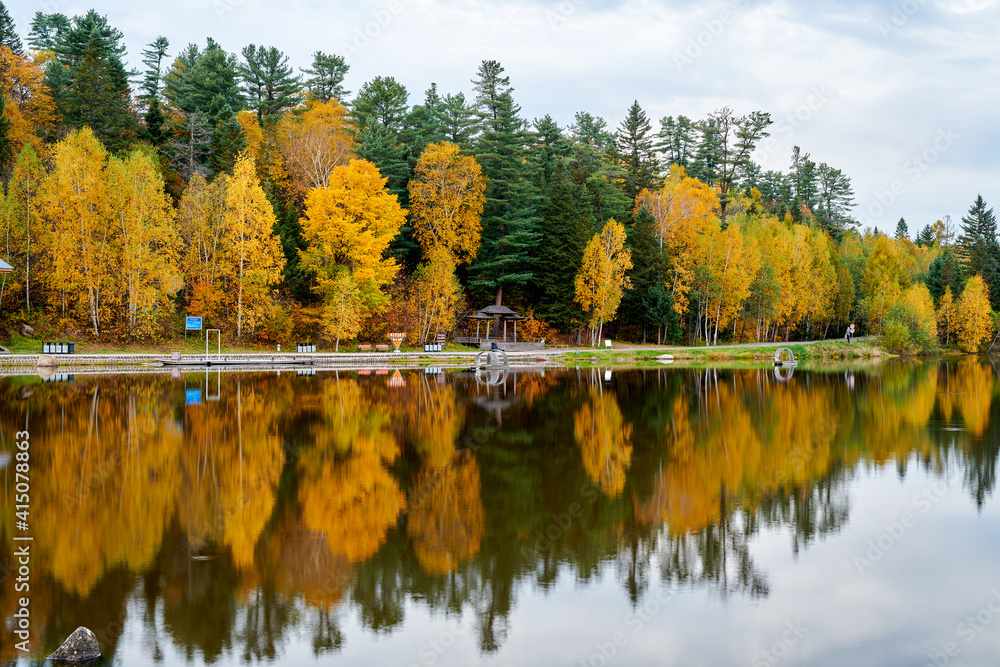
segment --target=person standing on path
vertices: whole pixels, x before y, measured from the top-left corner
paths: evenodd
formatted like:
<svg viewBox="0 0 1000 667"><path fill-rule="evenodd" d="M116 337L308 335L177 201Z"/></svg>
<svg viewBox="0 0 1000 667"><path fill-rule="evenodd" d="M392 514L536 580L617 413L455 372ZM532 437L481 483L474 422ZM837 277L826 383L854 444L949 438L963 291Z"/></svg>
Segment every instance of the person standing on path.
<svg viewBox="0 0 1000 667"><path fill-rule="evenodd" d="M845 336L847 343L850 343L852 338L853 338L855 329L855 325L853 323L848 326Z"/></svg>

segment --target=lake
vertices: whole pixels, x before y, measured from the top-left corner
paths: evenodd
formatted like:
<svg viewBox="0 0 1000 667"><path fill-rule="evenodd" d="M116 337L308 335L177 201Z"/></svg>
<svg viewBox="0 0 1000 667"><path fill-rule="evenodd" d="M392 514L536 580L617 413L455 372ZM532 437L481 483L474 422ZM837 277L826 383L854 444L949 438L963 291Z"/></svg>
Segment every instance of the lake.
<svg viewBox="0 0 1000 667"><path fill-rule="evenodd" d="M80 624L96 632L108 665L220 665L631 665L995 665L1000 651L1000 511L994 498L1000 433L997 368L984 360L801 367L777 377L772 368L553 369L477 378L471 372L410 370L383 375L350 371L81 375L57 383L18 377L0 379L0 465L4 480L0 551L0 660L28 663L48 655ZM15 516L17 431L30 433L30 515ZM30 592L15 593L17 536L31 536ZM19 652L15 612L23 595L30 595L30 654Z"/></svg>

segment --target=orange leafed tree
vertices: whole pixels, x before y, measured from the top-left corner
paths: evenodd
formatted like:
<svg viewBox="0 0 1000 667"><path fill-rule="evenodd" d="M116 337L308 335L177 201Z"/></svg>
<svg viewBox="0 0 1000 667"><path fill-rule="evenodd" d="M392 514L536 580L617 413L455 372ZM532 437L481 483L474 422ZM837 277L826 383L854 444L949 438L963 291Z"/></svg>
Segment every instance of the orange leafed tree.
<svg viewBox="0 0 1000 667"><path fill-rule="evenodd" d="M416 328L412 333L413 341L426 342L434 331L449 331L453 328L459 310L464 303L462 288L455 274L454 258L443 246L430 251L428 258L414 273L409 292L409 300Z"/></svg>
<svg viewBox="0 0 1000 667"><path fill-rule="evenodd" d="M485 203L486 180L479 165L473 157L460 155L458 146L448 142L428 144L417 162L414 175L409 184L409 192L414 232L425 253L441 247L451 253L457 263L468 262L475 258L480 244L481 228L480 220Z"/></svg>
<svg viewBox="0 0 1000 667"><path fill-rule="evenodd" d="M45 155L45 147L41 136L51 129L55 120L54 104L49 90L44 81L44 67L38 62L38 58L32 61L21 55L14 53L4 45L0 50L0 94L7 104L4 112L11 124L9 136L13 155L17 155L25 144L30 143L38 153Z"/></svg>
<svg viewBox="0 0 1000 667"><path fill-rule="evenodd" d="M686 312L688 305L688 293L694 277L694 268L697 262L699 240L719 207L718 197L711 187L687 175L683 167L673 164L660 192L641 191L636 201L636 210L645 209L653 216L659 247L670 259L670 270L666 284L671 291L675 311L680 314Z"/></svg>
<svg viewBox="0 0 1000 667"><path fill-rule="evenodd" d="M219 314L225 293L222 262L224 242L226 187L230 177L222 174L208 184L200 174L195 174L191 179L179 203L177 218L178 230L183 240L184 249L181 261L189 305L188 312L196 316L212 317Z"/></svg>

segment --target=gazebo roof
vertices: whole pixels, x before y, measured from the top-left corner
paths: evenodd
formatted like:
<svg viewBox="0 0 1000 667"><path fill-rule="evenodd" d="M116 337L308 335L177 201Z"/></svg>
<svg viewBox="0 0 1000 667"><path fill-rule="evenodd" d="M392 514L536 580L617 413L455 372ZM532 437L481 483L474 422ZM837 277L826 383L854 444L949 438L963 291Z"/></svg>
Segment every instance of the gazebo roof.
<svg viewBox="0 0 1000 667"><path fill-rule="evenodd" d="M500 305L492 305L480 310L479 313L488 314L492 316L517 315L518 313L506 306Z"/></svg>
<svg viewBox="0 0 1000 667"><path fill-rule="evenodd" d="M5 273L13 271L13 267L2 259L0 259L0 273Z"/></svg>
<svg viewBox="0 0 1000 667"><path fill-rule="evenodd" d="M503 319L514 320L526 319L515 311L503 305L491 305L478 311L476 314L468 316L471 319L478 319L482 320L493 319L498 317Z"/></svg>

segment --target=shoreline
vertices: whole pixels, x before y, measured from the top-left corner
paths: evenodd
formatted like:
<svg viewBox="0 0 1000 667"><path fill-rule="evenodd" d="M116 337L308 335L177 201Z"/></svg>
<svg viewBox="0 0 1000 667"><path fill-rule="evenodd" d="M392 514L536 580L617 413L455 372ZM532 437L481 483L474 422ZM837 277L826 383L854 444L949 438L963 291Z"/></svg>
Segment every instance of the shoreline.
<svg viewBox="0 0 1000 667"><path fill-rule="evenodd" d="M481 351L446 350L441 352L406 351L396 352L327 352L305 353L249 352L222 352L220 357L214 353L182 354L179 361L168 353L147 351L61 355L19 354L0 355L0 373L7 374L11 371L50 372L64 372L68 370L103 369L118 371L147 371L154 368L174 368L183 370L226 369L230 370L336 368L412 368L471 365ZM798 361L833 360L842 361L883 360L896 356L867 341L860 340L849 344L841 341L821 341L781 344L750 344L710 347L643 346L637 347L551 349L508 353L511 366L607 366L623 368L661 367L671 363L681 365L728 362L758 363L772 361L777 350L788 348Z"/></svg>

